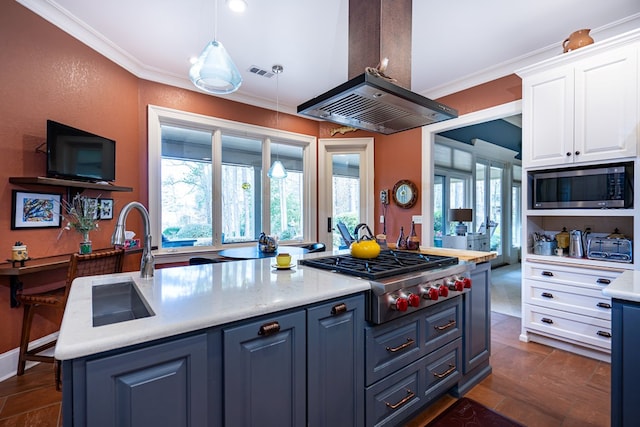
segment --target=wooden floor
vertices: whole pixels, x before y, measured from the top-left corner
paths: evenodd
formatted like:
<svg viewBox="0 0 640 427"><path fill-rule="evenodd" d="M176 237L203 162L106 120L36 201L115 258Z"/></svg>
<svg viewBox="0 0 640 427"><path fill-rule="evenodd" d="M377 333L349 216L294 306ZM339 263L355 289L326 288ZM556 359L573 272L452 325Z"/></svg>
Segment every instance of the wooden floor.
<svg viewBox="0 0 640 427"><path fill-rule="evenodd" d="M573 426L610 426L610 364L583 357L535 343L523 343L518 340L520 332L520 318L492 312L492 374L469 392L467 396L489 407L530 427ZM61 425L61 393L55 390L53 366L49 364L42 364L30 369L21 377L14 377L0 383L0 427L17 426L56 427ZM409 427L423 426L456 400L452 397L445 396L409 423Z"/></svg>

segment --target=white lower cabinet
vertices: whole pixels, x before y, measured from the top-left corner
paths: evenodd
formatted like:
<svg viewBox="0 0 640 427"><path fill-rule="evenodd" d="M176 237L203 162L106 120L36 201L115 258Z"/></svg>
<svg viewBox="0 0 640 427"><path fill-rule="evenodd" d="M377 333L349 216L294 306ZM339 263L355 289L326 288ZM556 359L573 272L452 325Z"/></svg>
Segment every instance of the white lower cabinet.
<svg viewBox="0 0 640 427"><path fill-rule="evenodd" d="M572 266L538 262L524 262L523 267L523 318L521 339L525 341L537 341L608 361L611 350L611 299L602 295L602 289L620 275L623 270L607 269L600 269L584 265Z"/></svg>

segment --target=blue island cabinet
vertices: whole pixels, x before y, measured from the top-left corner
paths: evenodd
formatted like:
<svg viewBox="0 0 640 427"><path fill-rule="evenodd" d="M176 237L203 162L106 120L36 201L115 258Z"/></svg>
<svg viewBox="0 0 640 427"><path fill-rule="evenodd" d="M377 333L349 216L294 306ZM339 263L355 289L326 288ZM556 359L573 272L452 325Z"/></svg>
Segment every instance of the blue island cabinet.
<svg viewBox="0 0 640 427"><path fill-rule="evenodd" d="M626 427L637 426L640 419L640 366L637 359L640 354L640 343L638 339L640 328L640 303L617 299L613 299L612 326L611 384L612 389L611 396L611 427Z"/></svg>
<svg viewBox="0 0 640 427"><path fill-rule="evenodd" d="M207 354L208 341L207 334L198 334L155 344L150 343L141 348L133 348L117 354L105 354L64 362L63 392L64 410L64 426L111 427L144 426L208 426L208 407L207 396L212 394L207 392L208 383Z"/></svg>
<svg viewBox="0 0 640 427"><path fill-rule="evenodd" d="M307 309L307 395L308 427L326 426L331 427L358 427L364 425L364 314L364 298L360 295L332 302Z"/></svg>

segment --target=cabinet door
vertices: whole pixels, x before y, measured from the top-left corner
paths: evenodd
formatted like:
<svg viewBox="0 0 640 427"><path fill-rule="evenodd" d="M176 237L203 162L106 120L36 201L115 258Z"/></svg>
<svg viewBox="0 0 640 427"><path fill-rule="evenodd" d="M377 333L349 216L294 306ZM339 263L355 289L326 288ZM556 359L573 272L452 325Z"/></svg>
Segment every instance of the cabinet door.
<svg viewBox="0 0 640 427"><path fill-rule="evenodd" d="M301 310L294 313L264 317L260 320L223 330L225 418L225 426L301 426L306 424L306 370L305 311Z"/></svg>
<svg viewBox="0 0 640 427"><path fill-rule="evenodd" d="M308 426L353 427L364 425L364 296L361 295L307 309L307 322L308 408Z"/></svg>
<svg viewBox="0 0 640 427"><path fill-rule="evenodd" d="M207 344L205 334L177 340L87 362L86 371L87 426L133 427L144 426L207 426ZM77 420L73 420L76 425L83 424Z"/></svg>
<svg viewBox="0 0 640 427"><path fill-rule="evenodd" d="M597 161L636 156L638 133L638 71L637 48L633 45L610 50L593 57L575 63L575 151L581 153L576 156L576 161Z"/></svg>
<svg viewBox="0 0 640 427"><path fill-rule="evenodd" d="M463 370L465 374L489 360L491 335L490 330L490 313L491 309L490 305L491 301L490 294L490 262L478 264L471 272L472 285L471 292L465 293L464 312L464 368Z"/></svg>
<svg viewBox="0 0 640 427"><path fill-rule="evenodd" d="M560 165L573 162L574 156L574 76L572 67L561 67L528 77L523 80L523 164L529 167Z"/></svg>

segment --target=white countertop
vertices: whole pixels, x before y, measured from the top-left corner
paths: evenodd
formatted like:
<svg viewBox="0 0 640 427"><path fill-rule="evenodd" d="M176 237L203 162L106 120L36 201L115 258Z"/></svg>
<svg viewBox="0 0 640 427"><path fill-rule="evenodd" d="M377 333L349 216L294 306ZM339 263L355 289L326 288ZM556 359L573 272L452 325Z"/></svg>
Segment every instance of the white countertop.
<svg viewBox="0 0 640 427"><path fill-rule="evenodd" d="M139 272L134 272L78 278L73 282L66 307L55 351L55 357L60 360L66 360L232 322L360 292L371 289L367 280L298 265L295 255L291 262L296 265L291 270L276 270L270 266L276 262L272 258L160 269L156 269L154 277L146 280L139 277ZM96 327L92 327L92 286L120 282L124 279L133 279L155 315L150 317Z"/></svg>
<svg viewBox="0 0 640 427"><path fill-rule="evenodd" d="M634 270L628 270L624 272L609 285L602 290L603 294L609 297L619 299L637 302L640 302L640 271Z"/></svg>

